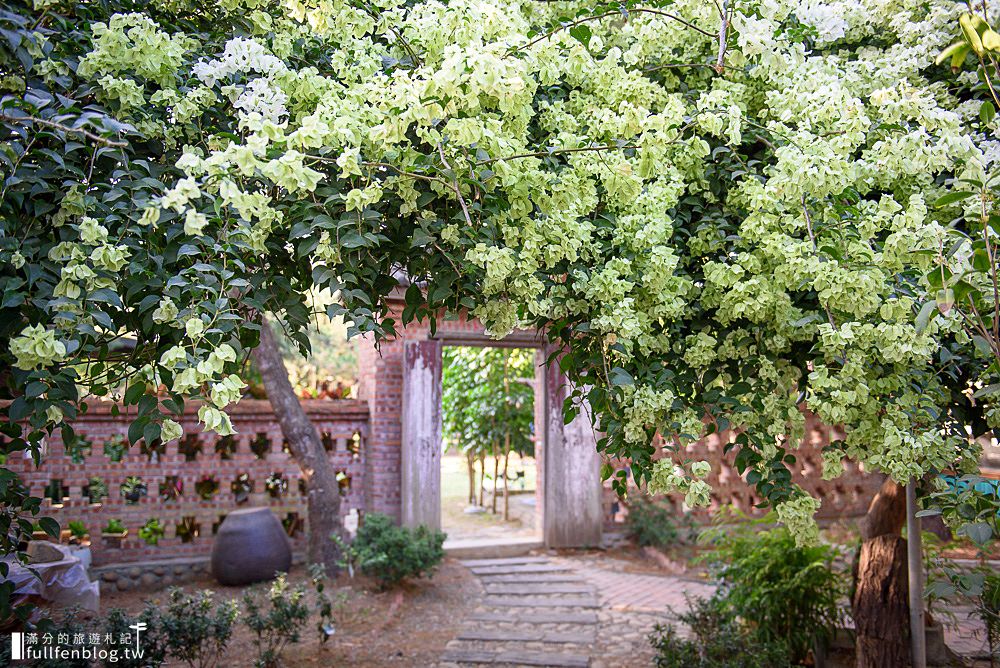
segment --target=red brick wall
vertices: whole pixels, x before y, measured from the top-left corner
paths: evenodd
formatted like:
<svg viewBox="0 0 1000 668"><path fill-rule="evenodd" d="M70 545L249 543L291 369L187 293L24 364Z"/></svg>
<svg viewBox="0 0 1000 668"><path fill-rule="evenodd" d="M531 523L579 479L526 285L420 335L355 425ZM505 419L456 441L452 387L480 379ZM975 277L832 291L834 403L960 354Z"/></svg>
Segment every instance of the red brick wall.
<svg viewBox="0 0 1000 668"><path fill-rule="evenodd" d="M61 505L46 497L41 512L56 518L65 529L69 521L82 520L90 532L95 565L155 559L204 556L210 553L214 525L229 511L239 507L230 485L237 476L247 472L255 487L245 505L270 507L285 522L297 516L304 526L305 500L299 488L300 472L295 462L283 449L284 437L267 401L243 400L231 409L232 422L239 433L234 437L235 451L229 459L216 452L219 436L200 432L196 417L197 406L189 406L183 422L185 438L165 445L163 455L146 456L137 445L130 448L122 461L114 462L104 454L104 444L116 436L125 436L130 418L112 416L110 403L91 403L90 410L74 423L78 434L93 444L81 464L71 462L58 433L46 441L42 467L36 470L29 458L12 457L7 465L20 474L35 495L43 496L51 480L60 480L67 493ZM350 477L350 487L344 491L343 515L353 509L364 510L365 464L368 435L368 404L356 400L328 401L303 401L304 407L329 447L332 466ZM123 548L115 548L101 538L100 531L112 517L123 521L129 533ZM128 476L140 476L147 487L147 495L137 503L127 503L120 494L120 486ZM166 534L155 547L147 544L138 537L138 529L152 517L166 526ZM92 504L84 495L84 487L94 475L103 479L110 494L99 504ZM219 489L210 499L202 499L196 491L196 482L208 475L218 481ZM176 500L161 496L161 485L170 476L177 476L184 489ZM201 532L186 543L176 532L184 518L193 518ZM275 497L266 491L265 480L279 472L288 486ZM202 450L189 460L180 450L187 438L196 439ZM301 526L293 534L293 546L300 550L304 545L304 532ZM260 455L250 449L255 441Z"/></svg>

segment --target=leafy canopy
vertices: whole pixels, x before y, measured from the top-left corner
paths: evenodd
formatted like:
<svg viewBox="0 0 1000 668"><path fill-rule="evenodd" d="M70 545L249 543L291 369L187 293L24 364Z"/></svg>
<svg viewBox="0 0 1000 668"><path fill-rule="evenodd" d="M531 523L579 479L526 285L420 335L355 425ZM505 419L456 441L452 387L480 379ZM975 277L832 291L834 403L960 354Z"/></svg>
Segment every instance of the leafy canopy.
<svg viewBox="0 0 1000 668"><path fill-rule="evenodd" d="M599 4L521 0L343 0L103 2L9 2L3 10L0 122L11 139L3 145L0 226L3 357L9 396L8 450L37 450L44 433L67 425L88 397L119 397L136 413L129 440L169 440L182 434L174 415L188 397L204 400L198 415L206 427L224 434L232 429L224 409L243 393L237 370L254 344L262 312L275 312L304 347L308 290L335 289L356 331L389 337L400 323L388 318L384 299L404 273L411 279L404 321L467 308L499 336L517 325L538 327L567 351L558 362L578 388L567 413L586 397L599 423L601 452L627 461L636 479L655 491L682 490L693 503L709 502L704 463L687 460L684 445L707 432L735 428L736 464L801 540L814 535L817 502L790 483L805 408L847 432L827 453L825 475L836 476L845 455L900 479L974 460L950 412L970 378L946 371L964 359L969 338L953 314L918 322L949 232L947 219L932 207L952 177L974 173L989 162L975 138L992 128L935 57L952 40L960 7L944 0L682 0ZM38 505L7 473L1 488L12 508ZM607 468L618 490L626 490L627 473Z"/></svg>

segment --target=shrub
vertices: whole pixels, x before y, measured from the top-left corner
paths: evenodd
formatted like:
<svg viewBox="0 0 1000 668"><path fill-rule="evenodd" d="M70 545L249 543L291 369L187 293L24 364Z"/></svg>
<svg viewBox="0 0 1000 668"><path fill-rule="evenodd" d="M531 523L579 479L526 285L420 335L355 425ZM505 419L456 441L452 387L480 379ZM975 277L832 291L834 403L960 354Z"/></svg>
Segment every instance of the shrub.
<svg viewBox="0 0 1000 668"><path fill-rule="evenodd" d="M159 620L163 635L167 640L167 654L194 668L211 668L217 665L230 639L237 614L237 605L232 601L216 603L212 591L202 591L190 596L177 588L169 590L169 601Z"/></svg>
<svg viewBox="0 0 1000 668"><path fill-rule="evenodd" d="M396 526L392 519L379 513L367 514L352 545L360 569L365 575L375 578L383 589L395 586L406 578L423 576L431 573L444 557L443 545L445 533L432 531L423 526L412 529Z"/></svg>
<svg viewBox="0 0 1000 668"><path fill-rule="evenodd" d="M655 503L649 499L638 495L629 503L626 527L629 537L642 547L650 546L655 547L668 547L675 544L682 538L672 512L665 507Z"/></svg>
<svg viewBox="0 0 1000 668"><path fill-rule="evenodd" d="M266 609L254 594L248 593L244 596L245 624L254 634L254 643L258 653L255 663L256 668L275 668L281 665L281 655L287 644L299 642L301 629L309 618L309 608L305 599L305 590L304 586L289 587L285 575L281 574L270 586L267 597L268 606Z"/></svg>
<svg viewBox="0 0 1000 668"><path fill-rule="evenodd" d="M690 641L679 636L675 628L670 625L657 625L649 638L657 653L654 664L657 668L779 668L789 665L787 646L779 640L765 642L742 625L734 616L726 601L717 595L712 598L689 599L690 611L679 616L680 620L691 629L694 639Z"/></svg>
<svg viewBox="0 0 1000 668"><path fill-rule="evenodd" d="M1000 574L993 573L985 576L981 594L976 602L975 613L984 624L990 656L996 658L1000 653Z"/></svg>
<svg viewBox="0 0 1000 668"><path fill-rule="evenodd" d="M780 642L786 643L794 660L803 660L814 645L827 642L843 617L837 601L846 593L845 583L851 580L832 568L837 552L831 547L823 545L799 547L790 532L784 527L758 532L754 531L754 523L746 523L738 527L717 528L704 534L716 543L716 551L707 558L721 583L720 596L732 614L746 622L750 631L762 642L769 644Z"/></svg>
<svg viewBox="0 0 1000 668"><path fill-rule="evenodd" d="M168 639L164 634L159 608L148 602L145 608L136 618L130 618L122 609L110 609L105 624L105 633L117 639L122 635L132 635L135 631L130 627L138 622L146 624L146 629L142 631L139 649L142 653L142 657L120 654L104 661L105 668L158 668L166 661L168 649Z"/></svg>

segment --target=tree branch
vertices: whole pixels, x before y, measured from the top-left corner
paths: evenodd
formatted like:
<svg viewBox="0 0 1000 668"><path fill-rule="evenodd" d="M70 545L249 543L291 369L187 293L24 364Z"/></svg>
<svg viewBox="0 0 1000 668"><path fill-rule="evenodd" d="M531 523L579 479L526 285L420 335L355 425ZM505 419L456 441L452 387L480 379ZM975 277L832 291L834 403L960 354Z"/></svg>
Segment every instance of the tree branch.
<svg viewBox="0 0 1000 668"><path fill-rule="evenodd" d="M0 119L7 120L18 123L35 123L63 131L63 132L80 134L90 140L107 146L119 148L126 147L128 142L112 140L88 131L82 128L75 128L56 122L32 116L14 116L4 112L0 112Z"/></svg>

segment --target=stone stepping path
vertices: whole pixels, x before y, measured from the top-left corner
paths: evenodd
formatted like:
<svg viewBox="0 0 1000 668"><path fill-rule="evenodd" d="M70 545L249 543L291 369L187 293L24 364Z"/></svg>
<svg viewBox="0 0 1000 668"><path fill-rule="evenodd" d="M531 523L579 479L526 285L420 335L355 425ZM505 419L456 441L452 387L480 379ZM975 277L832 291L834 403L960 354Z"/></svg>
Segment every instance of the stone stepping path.
<svg viewBox="0 0 1000 668"><path fill-rule="evenodd" d="M484 593L476 610L466 618L464 626L453 641L449 642L441 658L440 668L466 668L487 665L507 668L517 666L564 668L589 668L599 620L597 610L600 606L596 588L564 563L558 563L546 557L525 556L506 559L477 559L460 562L480 579Z"/></svg>

